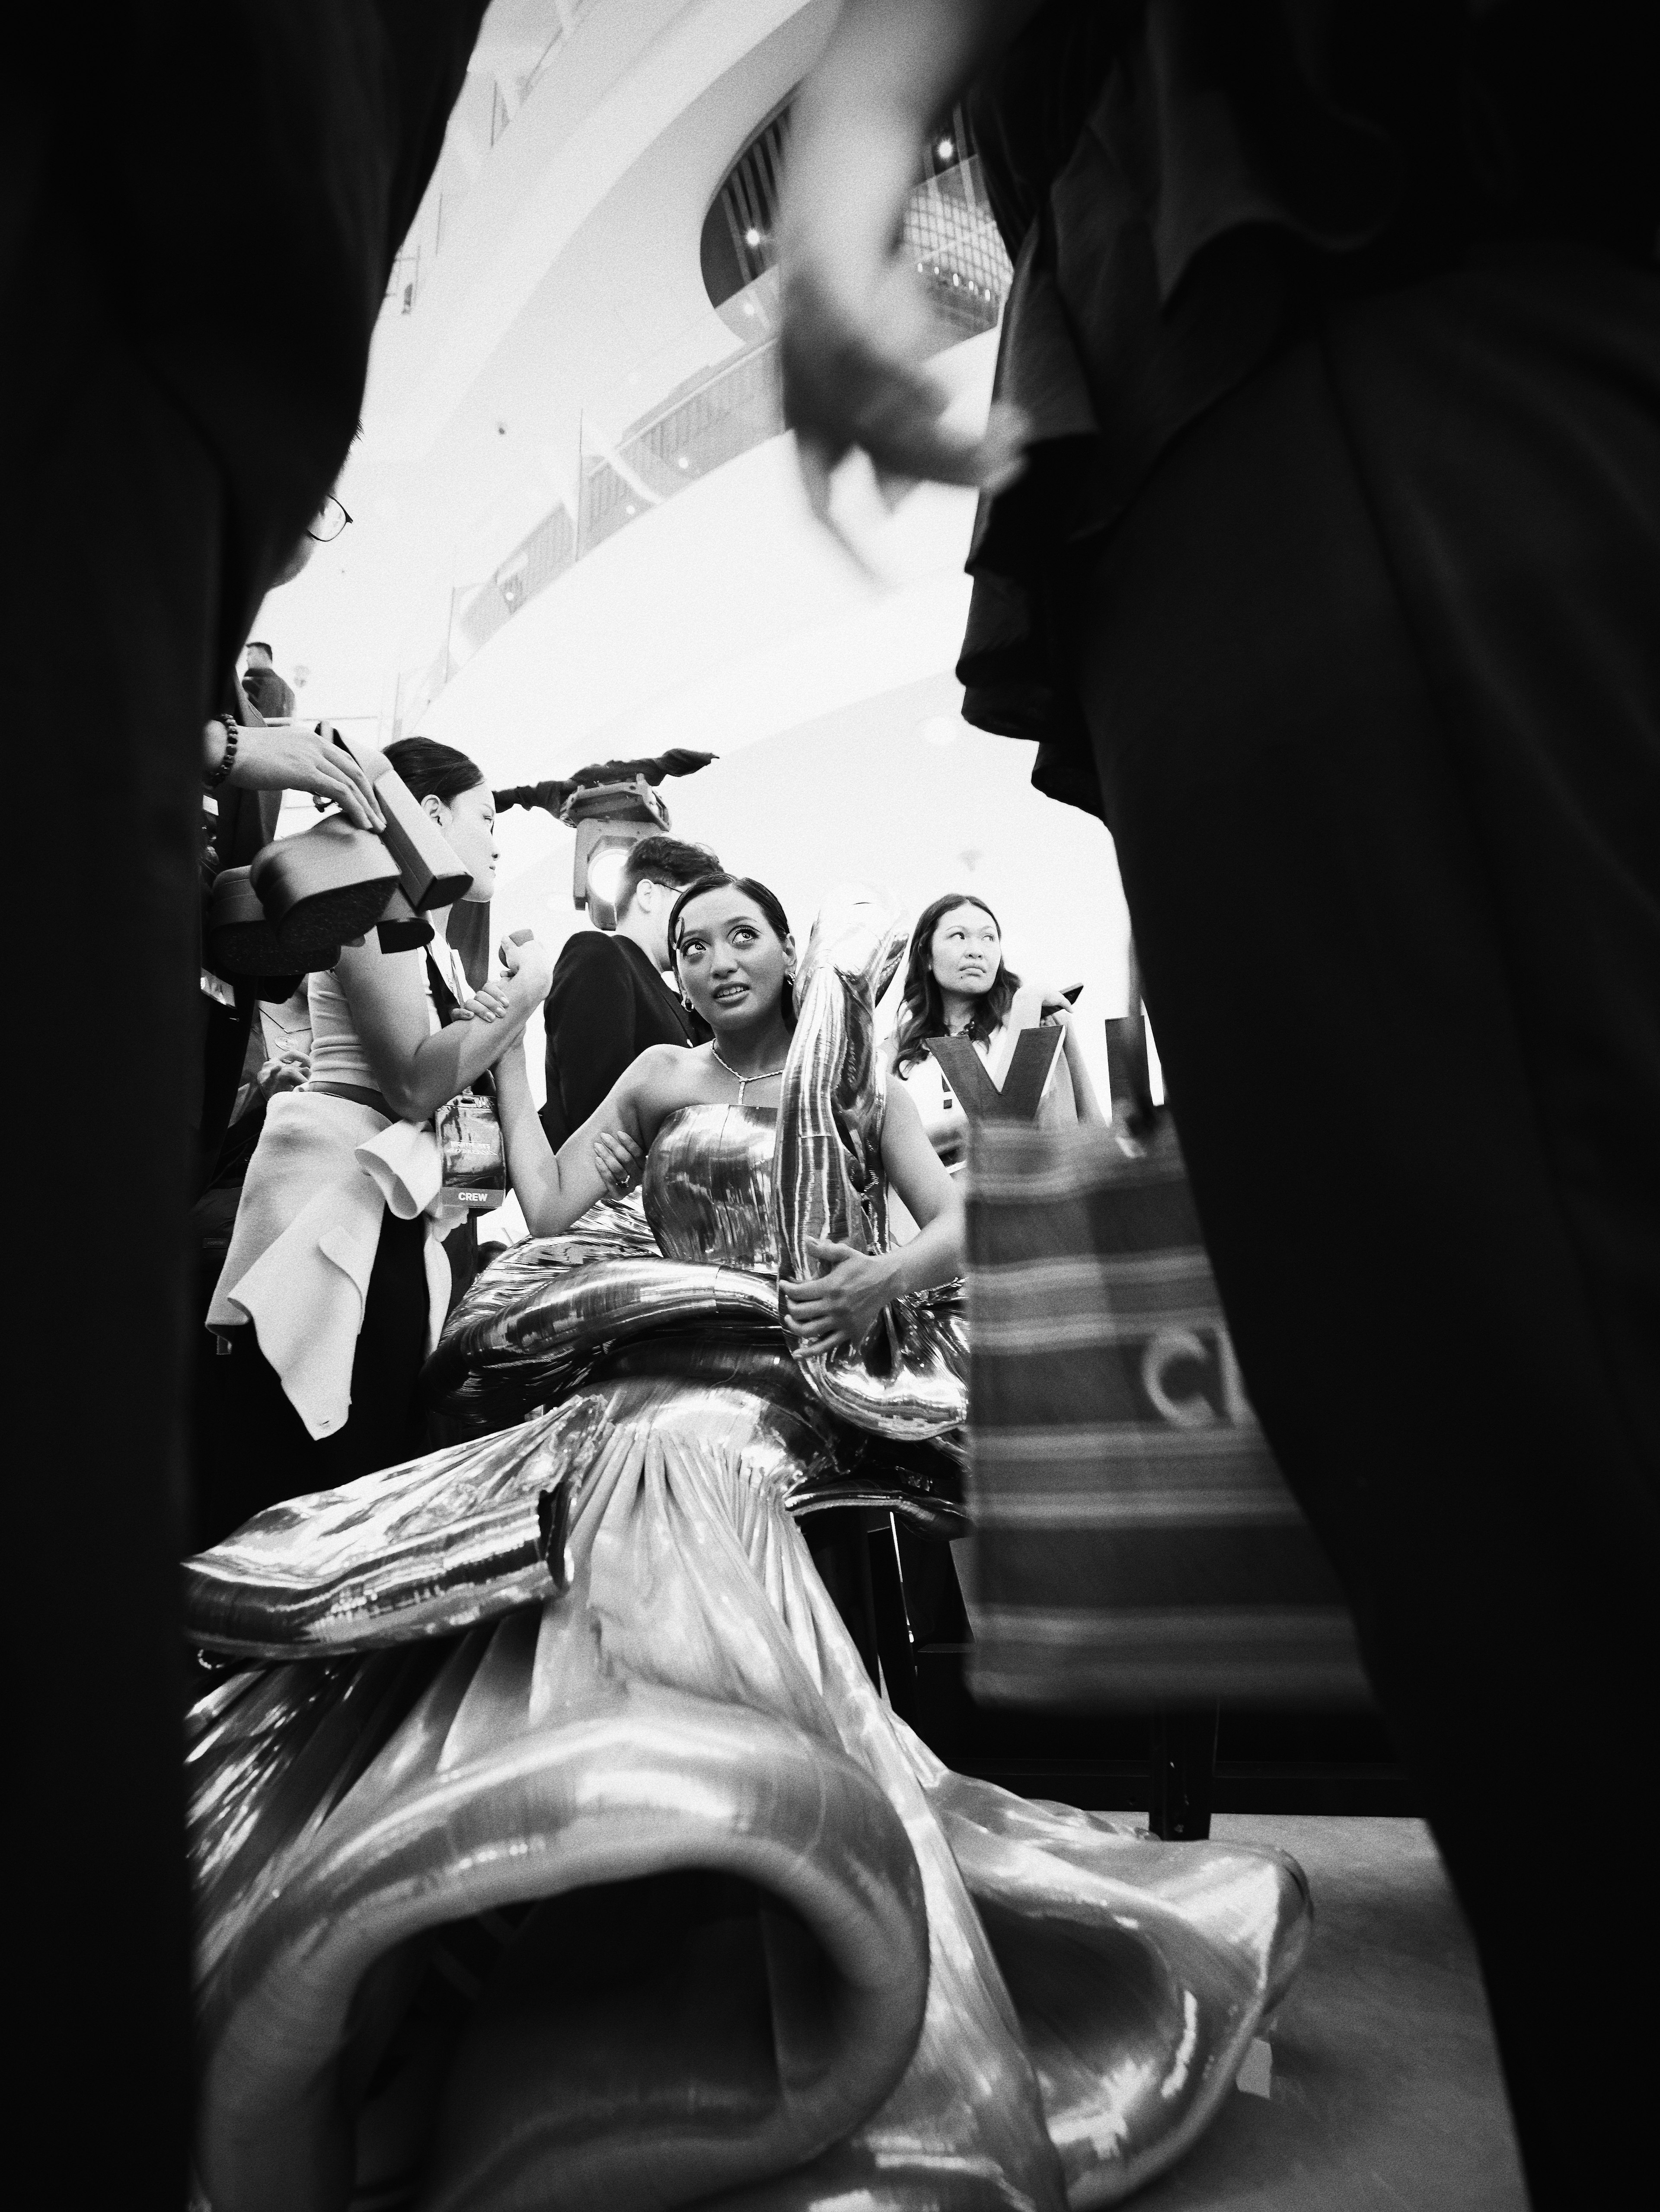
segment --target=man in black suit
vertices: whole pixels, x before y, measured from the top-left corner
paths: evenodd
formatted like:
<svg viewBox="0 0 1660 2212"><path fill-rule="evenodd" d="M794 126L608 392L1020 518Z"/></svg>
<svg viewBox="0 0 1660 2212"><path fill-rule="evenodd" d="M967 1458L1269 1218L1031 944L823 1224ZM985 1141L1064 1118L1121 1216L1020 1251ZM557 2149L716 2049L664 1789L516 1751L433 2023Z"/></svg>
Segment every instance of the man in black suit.
<svg viewBox="0 0 1660 2212"><path fill-rule="evenodd" d="M295 691L274 667L271 648L268 643L250 640L245 647L245 665L242 681L245 695L264 720L286 720L293 715L295 704Z"/></svg>
<svg viewBox="0 0 1660 2212"><path fill-rule="evenodd" d="M555 1150L594 1111L632 1060L650 1045L666 1042L688 1046L700 1040L694 1019L663 973L670 966L667 922L684 886L721 865L709 848L660 834L643 838L632 848L621 875L615 933L585 930L568 940L559 956L545 1007L547 1099L541 1118L549 1143Z"/></svg>

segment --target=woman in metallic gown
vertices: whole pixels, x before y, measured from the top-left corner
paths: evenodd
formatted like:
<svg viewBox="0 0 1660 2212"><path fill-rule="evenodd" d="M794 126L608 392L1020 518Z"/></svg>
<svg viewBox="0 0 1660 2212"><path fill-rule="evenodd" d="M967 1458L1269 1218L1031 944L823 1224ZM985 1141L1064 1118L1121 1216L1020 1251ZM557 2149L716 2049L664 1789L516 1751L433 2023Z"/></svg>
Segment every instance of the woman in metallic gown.
<svg viewBox="0 0 1660 2212"><path fill-rule="evenodd" d="M429 1364L428 1389L463 1440L406 1465L272 1510L186 1567L191 1632L232 1665L191 1717L202 2088L198 2179L213 2212L324 2212L408 2203L432 2212L541 2207L1045 2208L1113 2203L1168 2166L1214 2116L1306 1940L1306 1888L1288 1860L1215 1844L1166 1845L1092 1815L1025 1801L944 1770L873 1686L796 1524L827 1504L880 1504L941 1535L959 1533L965 1339L953 1289L962 1216L909 1107L887 1097L870 1012L904 943L858 898L823 915L802 958L762 887L721 878L682 900L674 934L682 986L714 1032L703 1053L646 1054L555 1159L508 1061L500 1089L515 1182L537 1235L480 1278ZM923 1227L903 1256L888 1252L884 1194L890 1173ZM614 1186L643 1157L641 1190L625 1201Z"/></svg>

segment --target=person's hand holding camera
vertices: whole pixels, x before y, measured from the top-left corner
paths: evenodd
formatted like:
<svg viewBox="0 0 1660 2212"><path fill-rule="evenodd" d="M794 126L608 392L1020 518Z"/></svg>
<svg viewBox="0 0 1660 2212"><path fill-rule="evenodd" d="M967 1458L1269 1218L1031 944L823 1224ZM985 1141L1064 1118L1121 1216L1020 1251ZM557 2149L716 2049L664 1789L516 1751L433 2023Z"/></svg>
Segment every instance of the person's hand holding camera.
<svg viewBox="0 0 1660 2212"><path fill-rule="evenodd" d="M385 830L385 819L365 772L325 724L309 730L295 726L239 726L236 755L223 781L227 787L246 790L301 790L312 793L321 803L336 805L356 827L378 833ZM209 720L204 732L204 772L210 775L222 761L229 738L223 721Z"/></svg>

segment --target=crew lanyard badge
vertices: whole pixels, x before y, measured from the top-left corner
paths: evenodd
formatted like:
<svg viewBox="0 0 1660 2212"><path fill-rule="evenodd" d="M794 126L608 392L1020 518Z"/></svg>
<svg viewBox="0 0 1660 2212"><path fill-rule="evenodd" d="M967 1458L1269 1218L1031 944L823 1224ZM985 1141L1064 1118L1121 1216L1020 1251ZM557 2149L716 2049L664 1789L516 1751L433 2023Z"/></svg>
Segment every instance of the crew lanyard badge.
<svg viewBox="0 0 1660 2212"><path fill-rule="evenodd" d="M491 1210L504 1204L507 1189L504 1141L494 1097L468 1089L446 1103L436 1114L434 1126L441 1152L443 1188L447 1196L471 1210Z"/></svg>

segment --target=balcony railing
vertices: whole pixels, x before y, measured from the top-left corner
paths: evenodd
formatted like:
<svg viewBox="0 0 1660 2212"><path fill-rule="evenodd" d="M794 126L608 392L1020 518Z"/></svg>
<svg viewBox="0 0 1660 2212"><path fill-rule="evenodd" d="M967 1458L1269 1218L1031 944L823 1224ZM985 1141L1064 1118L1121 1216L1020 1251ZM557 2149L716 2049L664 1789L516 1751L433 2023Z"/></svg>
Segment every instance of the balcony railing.
<svg viewBox="0 0 1660 2212"><path fill-rule="evenodd" d="M446 634L436 651L399 678L393 735L408 734L451 677L539 594L607 540L720 466L779 434L784 428L777 338L767 333L739 354L689 380L615 441L585 421L579 454L576 514L563 502L549 510L488 577L451 592ZM1006 295L1011 269L984 198L975 157L929 178L913 196L905 220L905 239L941 317L959 338L995 326ZM758 301L757 329L766 332L775 280L768 270L751 288Z"/></svg>
<svg viewBox="0 0 1660 2212"><path fill-rule="evenodd" d="M554 64L560 50L603 0L549 0L554 22L550 37L526 67L488 77L470 76L453 112L436 168L390 278L384 312L404 316L413 312L423 280L442 249L445 234L476 178L482 159L510 127L528 97Z"/></svg>

